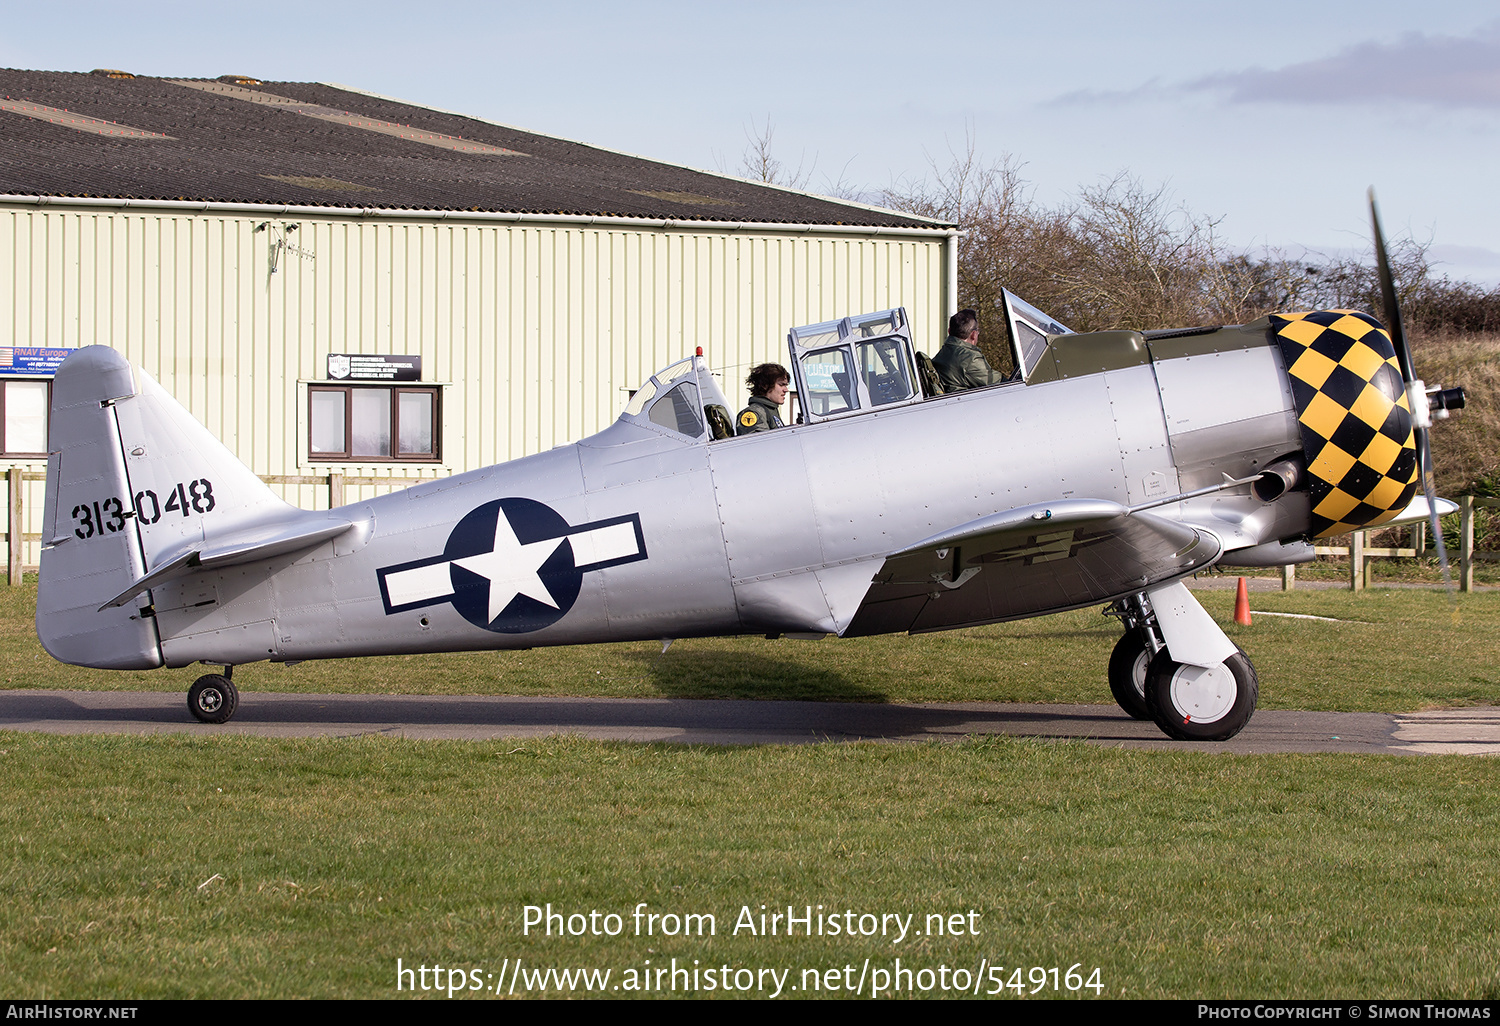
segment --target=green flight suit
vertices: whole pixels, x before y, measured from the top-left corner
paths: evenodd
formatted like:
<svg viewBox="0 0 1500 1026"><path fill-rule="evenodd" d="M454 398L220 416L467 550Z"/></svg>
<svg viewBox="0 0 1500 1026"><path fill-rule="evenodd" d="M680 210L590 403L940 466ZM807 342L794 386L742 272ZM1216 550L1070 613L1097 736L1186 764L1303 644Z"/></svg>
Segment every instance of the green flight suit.
<svg viewBox="0 0 1500 1026"><path fill-rule="evenodd" d="M945 394L1000 383L1005 380L1004 374L992 368L978 348L965 340L950 335L932 361L942 383Z"/></svg>
<svg viewBox="0 0 1500 1026"><path fill-rule="evenodd" d="M742 435L784 427L779 415L779 407L764 396L752 396L747 407L737 416L736 435Z"/></svg>

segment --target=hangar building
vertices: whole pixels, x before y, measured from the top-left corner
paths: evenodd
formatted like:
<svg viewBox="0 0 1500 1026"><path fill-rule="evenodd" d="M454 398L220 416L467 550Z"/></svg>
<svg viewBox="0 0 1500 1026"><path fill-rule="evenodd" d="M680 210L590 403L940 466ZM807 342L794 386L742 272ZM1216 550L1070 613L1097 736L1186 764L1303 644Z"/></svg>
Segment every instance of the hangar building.
<svg viewBox="0 0 1500 1026"><path fill-rule="evenodd" d="M784 363L787 328L868 310L907 306L920 343L935 349L956 299L956 228L915 216L658 162L340 87L229 76L214 80L147 78L116 72L70 73L0 70L0 464L10 468L10 513L23 510L26 564L38 561L49 381L63 350L104 343L146 368L253 469L291 501L310 509L342 504L426 478L469 470L576 440L607 425L650 372L701 347L730 397L741 396L745 370L767 359Z"/></svg>

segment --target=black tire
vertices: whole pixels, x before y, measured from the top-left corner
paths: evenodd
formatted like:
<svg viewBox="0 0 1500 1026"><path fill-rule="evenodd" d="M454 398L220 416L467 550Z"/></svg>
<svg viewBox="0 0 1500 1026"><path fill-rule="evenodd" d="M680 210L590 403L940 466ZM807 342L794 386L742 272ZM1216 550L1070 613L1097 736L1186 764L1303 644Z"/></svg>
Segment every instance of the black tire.
<svg viewBox="0 0 1500 1026"><path fill-rule="evenodd" d="M194 717L204 723L222 724L232 717L237 707L238 699L237 689L228 678L217 674L209 674L201 677L189 689L187 701L189 710Z"/></svg>
<svg viewBox="0 0 1500 1026"><path fill-rule="evenodd" d="M1188 741L1224 741L1238 734L1250 721L1258 700L1258 679L1252 664L1242 652L1236 652L1218 666L1207 670L1175 662L1164 648L1152 661L1147 671L1145 699L1154 720L1162 731L1174 739Z"/></svg>
<svg viewBox="0 0 1500 1026"><path fill-rule="evenodd" d="M1108 678L1111 691L1119 707L1132 718L1139 720L1150 720L1152 715L1146 703L1145 688L1147 670L1151 661L1151 654L1141 631L1130 630L1118 641L1109 660Z"/></svg>

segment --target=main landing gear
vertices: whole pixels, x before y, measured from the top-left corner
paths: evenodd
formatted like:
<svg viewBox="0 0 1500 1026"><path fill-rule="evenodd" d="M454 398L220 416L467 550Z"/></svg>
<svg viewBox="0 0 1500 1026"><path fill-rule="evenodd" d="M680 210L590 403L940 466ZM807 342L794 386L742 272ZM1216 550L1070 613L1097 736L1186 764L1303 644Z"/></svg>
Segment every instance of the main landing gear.
<svg viewBox="0 0 1500 1026"><path fill-rule="evenodd" d="M197 679L188 692L187 702L189 710L194 717L204 723L223 724L233 716L238 704L238 692L231 679L233 666L225 665L222 674L207 674Z"/></svg>
<svg viewBox="0 0 1500 1026"><path fill-rule="evenodd" d="M1239 733L1251 719L1258 700L1258 678L1248 658L1238 647L1223 659L1207 667L1173 660L1155 608L1145 592L1116 601L1105 613L1120 618L1126 631L1111 655L1108 674L1111 691L1120 708L1135 719L1152 719L1167 736L1184 741L1225 741ZM1221 649L1232 644L1190 597L1186 598L1200 616L1185 615L1173 624L1181 642L1224 639Z"/></svg>

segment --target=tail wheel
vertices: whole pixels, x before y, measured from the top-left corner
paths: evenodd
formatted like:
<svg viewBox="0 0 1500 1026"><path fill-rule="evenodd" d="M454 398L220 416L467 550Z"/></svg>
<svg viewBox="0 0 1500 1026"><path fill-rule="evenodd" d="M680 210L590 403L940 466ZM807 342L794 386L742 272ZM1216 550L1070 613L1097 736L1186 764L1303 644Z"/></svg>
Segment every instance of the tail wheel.
<svg viewBox="0 0 1500 1026"><path fill-rule="evenodd" d="M1174 739L1189 741L1224 741L1238 734L1251 719L1258 699L1258 680L1252 665L1242 652L1236 652L1221 664L1206 668L1174 662L1165 648L1150 663L1146 674L1145 701L1152 717L1163 732Z"/></svg>
<svg viewBox="0 0 1500 1026"><path fill-rule="evenodd" d="M193 716L201 722L219 724L226 722L234 715L238 701L237 690L228 677L217 674L209 674L201 677L189 689L187 701L189 710Z"/></svg>
<svg viewBox="0 0 1500 1026"><path fill-rule="evenodd" d="M1133 719L1146 720L1153 718L1146 701L1145 692L1147 671L1153 657L1140 630L1129 630L1117 643L1109 660L1108 677L1111 691L1119 707Z"/></svg>

